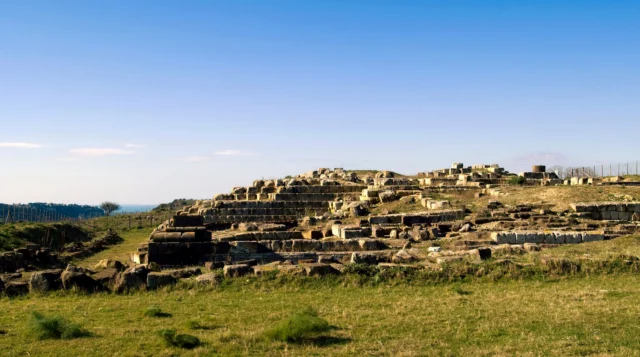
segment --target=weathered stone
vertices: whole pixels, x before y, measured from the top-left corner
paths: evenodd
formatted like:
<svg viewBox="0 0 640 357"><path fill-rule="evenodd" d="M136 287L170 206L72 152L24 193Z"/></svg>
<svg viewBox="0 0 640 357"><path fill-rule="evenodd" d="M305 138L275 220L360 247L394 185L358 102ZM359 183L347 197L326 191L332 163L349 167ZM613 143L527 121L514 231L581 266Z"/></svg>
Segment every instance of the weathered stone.
<svg viewBox="0 0 640 357"><path fill-rule="evenodd" d="M150 272L147 276L147 289L151 289L151 290L159 288L163 286L176 284L177 280L176 277L172 273L158 272Z"/></svg>
<svg viewBox="0 0 640 357"><path fill-rule="evenodd" d="M379 193L379 200L384 203L389 202L391 202L397 200L398 198L394 192L392 191L384 191Z"/></svg>
<svg viewBox="0 0 640 357"><path fill-rule="evenodd" d="M336 274L340 272L334 268L334 267L328 264L313 263L311 264L306 264L302 265L303 269L304 269L307 276L322 276L330 274Z"/></svg>
<svg viewBox="0 0 640 357"><path fill-rule="evenodd" d="M119 271L123 271L126 267L124 264L119 261L115 260L107 259L102 259L97 265L96 263L95 269L104 269L113 268Z"/></svg>
<svg viewBox="0 0 640 357"><path fill-rule="evenodd" d="M118 277L114 286L114 290L118 292L122 292L131 290L142 289L146 287L147 277L149 273L149 269L143 265L139 265L130 268L121 273Z"/></svg>
<svg viewBox="0 0 640 357"><path fill-rule="evenodd" d="M416 258L410 254L407 250L403 249L402 249L392 257L392 263L410 263L416 261Z"/></svg>
<svg viewBox="0 0 640 357"><path fill-rule="evenodd" d="M469 254L473 256L480 258L478 259L485 260L491 258L492 254L492 250L489 248L478 248L470 251Z"/></svg>
<svg viewBox="0 0 640 357"><path fill-rule="evenodd" d="M226 265L223 269L223 273L225 277L238 277L246 275L250 273L251 273L252 269L250 265L246 264L236 264L232 265Z"/></svg>
<svg viewBox="0 0 640 357"><path fill-rule="evenodd" d="M195 280L198 284L207 285L216 285L221 281L220 276L214 273L208 273L201 275L197 276Z"/></svg>
<svg viewBox="0 0 640 357"><path fill-rule="evenodd" d="M200 268L196 267L191 267L193 268L185 268L172 271L171 274L174 278L179 279L188 278L194 276L199 275L202 273Z"/></svg>
<svg viewBox="0 0 640 357"><path fill-rule="evenodd" d="M9 281L11 282L7 282L4 286L4 294L11 297L20 296L28 294L29 290L29 285L27 282L19 281Z"/></svg>
<svg viewBox="0 0 640 357"><path fill-rule="evenodd" d="M367 264L374 265L378 263L378 256L374 254L368 253L360 253L354 252L351 256L350 263L355 264Z"/></svg>
<svg viewBox="0 0 640 357"><path fill-rule="evenodd" d="M62 269L54 269L52 270L48 270L36 272L31 275L29 282L29 291L33 293L43 293L49 291L55 290L60 288L62 284L61 279Z"/></svg>
<svg viewBox="0 0 640 357"><path fill-rule="evenodd" d="M540 251L540 246L534 243L525 243L524 245L523 243L523 247L526 251L531 252L536 251Z"/></svg>
<svg viewBox="0 0 640 357"><path fill-rule="evenodd" d="M113 285L115 282L118 276L119 272L117 269L113 268L107 268L91 276L96 281L104 286L108 287Z"/></svg>
<svg viewBox="0 0 640 357"><path fill-rule="evenodd" d="M74 288L86 292L96 292L104 290L104 287L84 272L80 272L81 270L73 268L71 270L69 267L61 274L61 278L63 289L68 290Z"/></svg>
<svg viewBox="0 0 640 357"><path fill-rule="evenodd" d="M450 263L462 261L464 258L461 256L443 256L436 258L436 263L441 265L446 264L450 264Z"/></svg>

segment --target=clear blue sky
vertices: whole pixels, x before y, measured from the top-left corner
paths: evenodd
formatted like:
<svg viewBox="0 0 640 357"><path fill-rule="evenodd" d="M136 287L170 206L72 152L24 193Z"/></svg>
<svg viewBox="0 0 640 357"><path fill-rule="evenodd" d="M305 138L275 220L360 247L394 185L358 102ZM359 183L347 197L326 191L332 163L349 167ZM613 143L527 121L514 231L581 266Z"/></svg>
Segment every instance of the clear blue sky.
<svg viewBox="0 0 640 357"><path fill-rule="evenodd" d="M536 163L577 165L640 159L638 136L640 128L640 1L377 1L373 0L311 1L4 1L0 1L0 202L44 201L94 203L109 199L124 203L156 203L180 197L206 198L261 177L278 177L322 167L377 168L412 173L448 166L451 162L500 163L515 172Z"/></svg>

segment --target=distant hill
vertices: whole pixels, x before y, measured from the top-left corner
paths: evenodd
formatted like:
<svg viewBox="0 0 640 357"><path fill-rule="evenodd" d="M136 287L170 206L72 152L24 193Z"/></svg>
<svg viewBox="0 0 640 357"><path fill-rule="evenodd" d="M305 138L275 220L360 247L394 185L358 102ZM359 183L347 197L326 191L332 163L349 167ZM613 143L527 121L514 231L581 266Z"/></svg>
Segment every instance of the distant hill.
<svg viewBox="0 0 640 357"><path fill-rule="evenodd" d="M183 206L189 205L193 205L198 200L194 199L187 199L184 198L180 199L176 199L169 203L165 203L161 204L153 209L152 212L167 212L176 211L183 208Z"/></svg>
<svg viewBox="0 0 640 357"><path fill-rule="evenodd" d="M12 205L0 203L0 213L3 221L9 211L14 221L22 220L29 221L41 221L41 217L54 214L59 217L76 219L80 219L103 216L105 211L96 206L69 204L61 204L36 202L34 203Z"/></svg>

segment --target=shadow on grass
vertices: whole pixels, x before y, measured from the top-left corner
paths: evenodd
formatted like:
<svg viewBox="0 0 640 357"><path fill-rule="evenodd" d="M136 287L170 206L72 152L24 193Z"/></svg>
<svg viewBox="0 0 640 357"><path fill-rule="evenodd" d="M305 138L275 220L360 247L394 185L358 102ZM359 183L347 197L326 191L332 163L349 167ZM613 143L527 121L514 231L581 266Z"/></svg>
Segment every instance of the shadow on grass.
<svg viewBox="0 0 640 357"><path fill-rule="evenodd" d="M312 344L318 347L326 347L334 345L342 345L350 343L353 340L349 338L330 336L319 336L314 338L303 341L306 343Z"/></svg>

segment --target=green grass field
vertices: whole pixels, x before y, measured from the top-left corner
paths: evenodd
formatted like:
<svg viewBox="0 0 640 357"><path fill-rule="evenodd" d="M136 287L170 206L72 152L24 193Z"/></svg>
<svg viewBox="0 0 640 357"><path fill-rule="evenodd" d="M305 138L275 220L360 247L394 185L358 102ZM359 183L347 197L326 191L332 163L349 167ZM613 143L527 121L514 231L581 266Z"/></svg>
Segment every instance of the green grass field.
<svg viewBox="0 0 640 357"><path fill-rule="evenodd" d="M448 355L453 356L574 355L625 356L640 355L640 322L640 286L638 277L630 274L618 274L548 281L477 282L460 285L444 284L432 286L422 284L367 287L340 284L333 280L310 279L306 284L265 288L266 284L250 284L240 280L217 290L177 289L120 296L111 294L86 296L68 294L0 300L0 328L7 333L0 336L2 356L239 356L415 356ZM263 332L305 306L312 306L337 329L323 337L300 344L287 344L263 339ZM88 329L94 336L72 340L38 340L27 331L28 319L32 311L64 316ZM155 332L165 328L176 328L178 332L197 335L205 344L193 350L182 350L165 346ZM173 316L162 318L144 317L145 308L155 305ZM193 319L207 329L189 330L186 325Z"/></svg>
<svg viewBox="0 0 640 357"><path fill-rule="evenodd" d="M117 232L124 240L124 242L113 246L105 250L84 259L79 260L74 264L87 267L92 267L103 259L109 259L118 260L126 264L130 259L131 254L135 252L140 245L148 240L151 232L154 228L144 228L136 229Z"/></svg>

